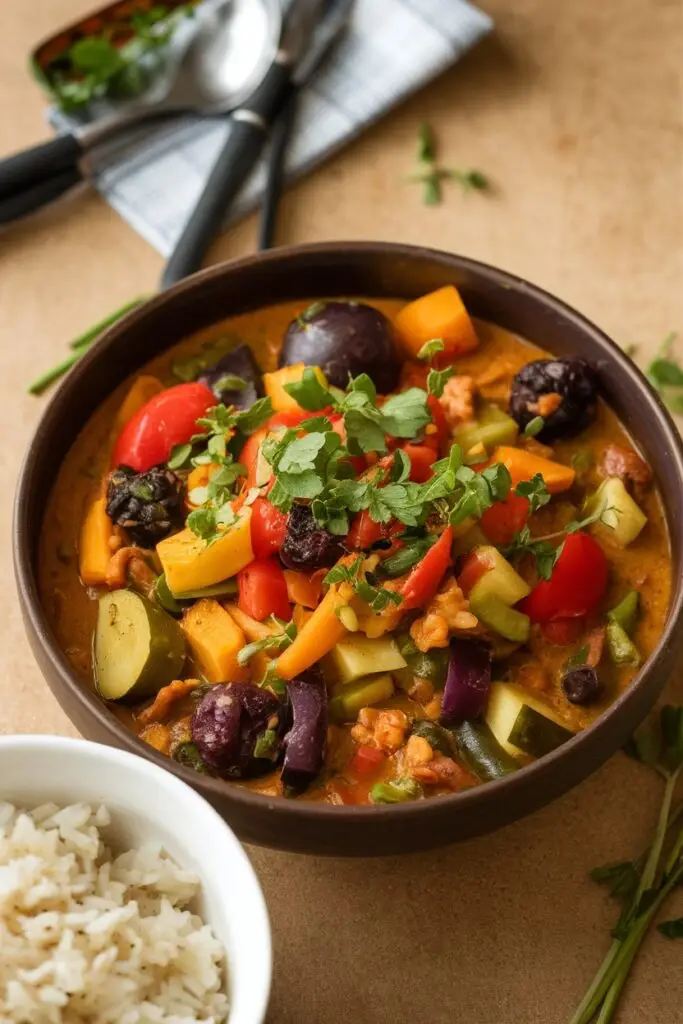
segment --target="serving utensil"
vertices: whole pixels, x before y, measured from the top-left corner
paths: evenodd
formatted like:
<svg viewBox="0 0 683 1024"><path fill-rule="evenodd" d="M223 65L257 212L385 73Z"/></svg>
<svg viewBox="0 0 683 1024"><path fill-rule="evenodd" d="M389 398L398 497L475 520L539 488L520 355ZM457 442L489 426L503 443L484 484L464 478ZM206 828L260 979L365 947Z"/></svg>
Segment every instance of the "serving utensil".
<svg viewBox="0 0 683 1024"><path fill-rule="evenodd" d="M307 86L348 24L355 0L327 0L321 20L307 53L292 76L295 87L285 105L272 130L266 164L266 177L260 218L258 246L261 251L274 245L277 214L285 178L285 161L290 140L296 122L300 89Z"/></svg>
<svg viewBox="0 0 683 1024"><path fill-rule="evenodd" d="M63 192L74 183L74 170L92 147L143 121L158 120L190 112L209 116L227 113L239 105L261 79L274 53L280 32L281 16L278 0L205 0L189 23L179 26L165 66L144 94L135 100L119 104L107 115L80 125L50 141L23 151L0 162L0 203L32 190L36 204L32 206L30 196L0 210L0 221L22 214L59 194L58 183L53 181L51 187L38 188L51 179L60 178Z"/></svg>
<svg viewBox="0 0 683 1024"><path fill-rule="evenodd" d="M247 101L232 112L230 132L193 211L165 267L160 284L161 288L167 288L199 268L206 250L220 228L228 208L256 163L270 129L296 87L295 77L298 68L306 67L309 47L312 43L315 29L320 23L326 7L324 0L292 0L284 16L282 34L275 58L261 83Z"/></svg>

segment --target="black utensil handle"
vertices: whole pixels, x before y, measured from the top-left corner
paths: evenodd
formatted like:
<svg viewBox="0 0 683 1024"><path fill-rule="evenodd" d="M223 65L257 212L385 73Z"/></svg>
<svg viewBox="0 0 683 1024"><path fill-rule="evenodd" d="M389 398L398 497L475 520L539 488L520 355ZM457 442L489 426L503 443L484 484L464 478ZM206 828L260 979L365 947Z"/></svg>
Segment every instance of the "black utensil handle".
<svg viewBox="0 0 683 1024"><path fill-rule="evenodd" d="M169 287L200 268L205 253L213 239L219 232L230 204L239 191L259 156L266 137L263 127L244 121L236 120L232 123L229 137L213 168L199 200L186 225L166 265L161 280L161 289Z"/></svg>
<svg viewBox="0 0 683 1024"><path fill-rule="evenodd" d="M50 203L79 183L84 181L77 166L63 171L37 184L31 186L6 198L0 198L0 224L6 224L23 217Z"/></svg>
<svg viewBox="0 0 683 1024"><path fill-rule="evenodd" d="M271 248L275 242L278 209L283 189L286 153L296 118L298 94L298 90L291 93L272 130L267 158L266 179L259 228L258 246L261 251Z"/></svg>
<svg viewBox="0 0 683 1024"><path fill-rule="evenodd" d="M65 134L47 142L22 151L0 162L0 199L6 198L76 166L83 153L81 145L73 134Z"/></svg>

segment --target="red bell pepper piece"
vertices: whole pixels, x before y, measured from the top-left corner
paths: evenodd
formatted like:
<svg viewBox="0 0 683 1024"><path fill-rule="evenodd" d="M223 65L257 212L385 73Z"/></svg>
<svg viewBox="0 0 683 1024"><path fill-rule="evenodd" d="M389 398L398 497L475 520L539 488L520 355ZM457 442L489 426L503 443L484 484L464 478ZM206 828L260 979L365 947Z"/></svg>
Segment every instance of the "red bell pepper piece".
<svg viewBox="0 0 683 1024"><path fill-rule="evenodd" d="M473 551L467 555L464 561L460 572L457 578L457 582L465 596L468 597L471 591L482 576L493 568L493 559L488 559L479 552Z"/></svg>
<svg viewBox="0 0 683 1024"><path fill-rule="evenodd" d="M541 628L544 636L550 644L558 646L568 646L574 643L585 629L585 622L583 618L579 617L575 618L557 619L543 624Z"/></svg>
<svg viewBox="0 0 683 1024"><path fill-rule="evenodd" d="M261 622L271 614L286 621L290 619L290 607L284 573L278 562L272 557L255 560L237 574L238 590L238 606L246 614Z"/></svg>
<svg viewBox="0 0 683 1024"><path fill-rule="evenodd" d="M411 570L401 592L403 597L401 608L405 611L424 607L435 595L452 560L451 551L453 540L453 530L449 524L439 538L432 546L422 560Z"/></svg>
<svg viewBox="0 0 683 1024"><path fill-rule="evenodd" d="M263 559L280 551L285 539L287 527L287 516L264 498L259 497L252 503L251 530L252 548L256 559Z"/></svg>
<svg viewBox="0 0 683 1024"><path fill-rule="evenodd" d="M174 445L188 443L192 435L202 431L197 425L197 420L203 417L208 410L217 404L216 396L205 384L198 382L188 382L166 389L153 397L140 408L125 425L115 444L112 456L112 466L127 465L137 472L142 472L167 461Z"/></svg>
<svg viewBox="0 0 683 1024"><path fill-rule="evenodd" d="M433 474L432 464L438 459L438 453L433 447L426 444L419 445L415 444L406 444L402 448L411 460L411 465L410 480L419 483L423 483L430 479Z"/></svg>
<svg viewBox="0 0 683 1024"><path fill-rule="evenodd" d="M349 763L349 771L357 778L361 778L375 774L386 759L386 755L378 748L365 745L361 745L358 749Z"/></svg>
<svg viewBox="0 0 683 1024"><path fill-rule="evenodd" d="M425 443L429 444L431 438L435 438L437 450L442 451L451 438L450 428L440 401L435 396L430 394L427 399L427 406L432 416L432 420L437 429L435 434L426 434L425 439Z"/></svg>
<svg viewBox="0 0 683 1024"><path fill-rule="evenodd" d="M558 619L575 618L589 615L596 610L605 594L608 578L608 564L606 556L596 541L587 532L575 532L566 537L561 554L548 581L540 581L518 607L534 622L550 622Z"/></svg>
<svg viewBox="0 0 683 1024"><path fill-rule="evenodd" d="M524 527L529 517L529 503L527 498L516 495L512 490L504 501L497 501L486 510L481 517L479 524L487 538L496 546L508 545L512 542L514 535Z"/></svg>
<svg viewBox="0 0 683 1024"><path fill-rule="evenodd" d="M346 541L346 547L355 550L368 550L375 543L384 538L383 525L374 521L367 510L363 510L354 517Z"/></svg>

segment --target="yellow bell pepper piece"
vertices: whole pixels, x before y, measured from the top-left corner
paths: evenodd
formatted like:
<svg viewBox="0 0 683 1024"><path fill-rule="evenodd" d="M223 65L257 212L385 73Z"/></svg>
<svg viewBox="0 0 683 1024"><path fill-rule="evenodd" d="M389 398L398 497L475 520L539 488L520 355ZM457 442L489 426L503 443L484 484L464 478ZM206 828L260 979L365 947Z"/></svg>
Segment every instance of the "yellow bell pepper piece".
<svg viewBox="0 0 683 1024"><path fill-rule="evenodd" d="M298 382L302 379L306 365L300 362L263 375L265 394L271 398L273 410L277 412L295 410L300 410L299 406L295 399L284 390L284 385ZM327 378L321 369L316 366L310 367L324 388L328 387Z"/></svg>
<svg viewBox="0 0 683 1024"><path fill-rule="evenodd" d="M227 611L214 599L202 599L185 611L181 624L182 629L193 657L199 669L210 683L247 681L248 669L238 664L237 655L246 642L244 634Z"/></svg>
<svg viewBox="0 0 683 1024"><path fill-rule="evenodd" d="M169 588L174 595L179 595L221 582L231 578L254 559L250 533L251 507L244 507L237 516L236 521L215 540L209 543L196 535L188 528L161 541L156 548Z"/></svg>

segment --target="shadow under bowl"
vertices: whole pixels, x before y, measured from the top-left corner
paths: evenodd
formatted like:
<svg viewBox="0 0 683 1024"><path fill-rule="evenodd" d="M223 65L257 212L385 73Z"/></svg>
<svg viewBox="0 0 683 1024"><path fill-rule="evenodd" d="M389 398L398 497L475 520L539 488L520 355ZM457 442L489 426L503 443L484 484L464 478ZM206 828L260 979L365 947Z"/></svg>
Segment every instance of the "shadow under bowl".
<svg viewBox="0 0 683 1024"><path fill-rule="evenodd" d="M71 372L47 408L26 455L16 495L14 530L15 571L27 633L39 666L61 706L84 736L143 755L191 784L214 805L243 841L297 852L337 855L377 855L420 850L483 834L538 809L587 777L623 744L654 703L683 650L683 444L667 412L639 370L598 328L553 296L508 273L463 257L400 244L339 242L283 248L217 266L194 275L146 303L105 332L97 344ZM54 638L39 600L36 570L40 532L45 509L61 463L90 416L115 387L151 359L191 333L227 317L282 301L341 295L412 298L449 283L458 286L470 311L558 355L576 354L599 365L603 395L647 457L659 485L672 545L673 594L661 640L630 686L595 723L549 755L504 778L458 794L395 806L345 807L266 797L223 781L200 776L151 749L126 729L91 690L75 676Z"/></svg>

